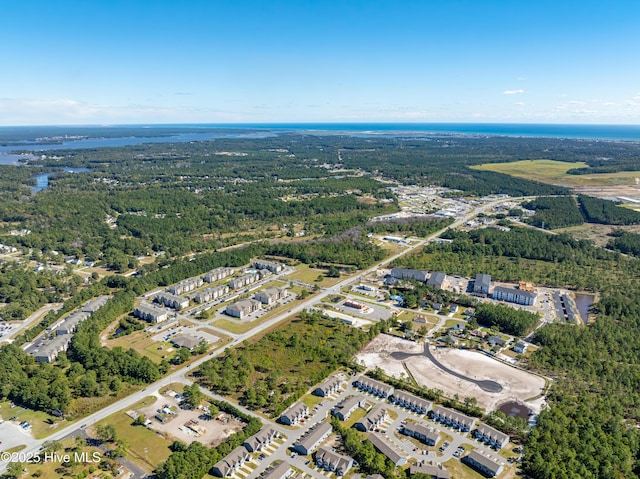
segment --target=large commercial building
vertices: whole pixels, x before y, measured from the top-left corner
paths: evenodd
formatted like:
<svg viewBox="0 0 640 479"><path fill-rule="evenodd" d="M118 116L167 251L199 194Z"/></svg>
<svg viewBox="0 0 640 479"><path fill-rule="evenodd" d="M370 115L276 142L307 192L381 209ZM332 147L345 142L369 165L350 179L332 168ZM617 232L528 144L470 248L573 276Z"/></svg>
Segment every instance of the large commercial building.
<svg viewBox="0 0 640 479"><path fill-rule="evenodd" d="M168 312L165 310L151 305L141 304L135 308L133 313L135 317L154 323L160 323L166 321L169 317Z"/></svg>
<svg viewBox="0 0 640 479"><path fill-rule="evenodd" d="M391 277L398 279L408 279L422 282L426 282L428 278L428 272L420 270L412 269L397 268L393 268L391 272Z"/></svg>
<svg viewBox="0 0 640 479"><path fill-rule="evenodd" d="M473 293L480 296L488 296L491 285L491 275L485 274L476 274L473 290Z"/></svg>
<svg viewBox="0 0 640 479"><path fill-rule="evenodd" d="M236 302L226 307L225 312L228 316L236 317L241 319L250 314L262 308L262 302L252 299L245 299Z"/></svg>
<svg viewBox="0 0 640 479"><path fill-rule="evenodd" d="M505 301L523 305L535 305L537 297L537 293L529 291L523 291L518 289L499 286L495 286L493 294L493 298L496 300L503 300Z"/></svg>
<svg viewBox="0 0 640 479"><path fill-rule="evenodd" d="M282 414L279 419L281 423L289 425L294 425L298 423L302 418L309 413L308 407L303 403L299 402L294 404L285 410Z"/></svg>
<svg viewBox="0 0 640 479"><path fill-rule="evenodd" d="M392 395L394 391L394 387L386 384L364 376L359 376L353 383L354 386L361 390L382 398L386 398Z"/></svg>
<svg viewBox="0 0 640 479"><path fill-rule="evenodd" d="M408 409L419 414L426 414L430 410L432 403L426 400L405 391L400 390L396 390L393 394L390 399L392 403Z"/></svg>
<svg viewBox="0 0 640 479"><path fill-rule="evenodd" d="M466 432L470 431L475 423L475 419L453 410L445 408L441 406L435 406L431 413L433 419L452 427Z"/></svg>
<svg viewBox="0 0 640 479"><path fill-rule="evenodd" d="M267 305L271 305L275 303L279 300L286 298L288 293L286 288L282 287L271 287L255 293L254 298L259 301L263 304Z"/></svg>
<svg viewBox="0 0 640 479"><path fill-rule="evenodd" d="M327 439L332 432L332 427L330 423L322 421L311 429L294 444L293 449L299 453L305 455L311 454L314 450L318 448L323 441Z"/></svg>
<svg viewBox="0 0 640 479"><path fill-rule="evenodd" d="M317 466L329 472L333 472L338 476L343 476L350 470L353 465L353 458L339 454L334 451L324 447L318 449L315 455L315 461Z"/></svg>
<svg viewBox="0 0 640 479"><path fill-rule="evenodd" d="M494 477L500 474L503 469L503 463L498 458L491 456L482 454L476 451L472 451L462 459L464 463L477 470L488 477Z"/></svg>

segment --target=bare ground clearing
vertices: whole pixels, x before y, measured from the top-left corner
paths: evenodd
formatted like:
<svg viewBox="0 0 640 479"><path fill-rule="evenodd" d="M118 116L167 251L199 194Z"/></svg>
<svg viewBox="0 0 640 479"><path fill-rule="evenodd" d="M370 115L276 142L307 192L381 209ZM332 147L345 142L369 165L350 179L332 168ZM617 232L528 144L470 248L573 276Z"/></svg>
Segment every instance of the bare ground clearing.
<svg viewBox="0 0 640 479"><path fill-rule="evenodd" d="M393 359L390 354L397 351L420 354L423 350L422 344L383 334L374 339L370 344L357 355L357 360L369 369L380 367L386 374L399 378L407 372L405 365L419 385L442 390L446 396L452 397L456 394L462 399L466 397L476 397L479 406L489 410L496 410L504 401L515 400L524 402L536 412L540 410L543 401L526 402L526 400L540 394L546 385L544 379L504 364L481 353L475 351L445 348L432 348L432 353L439 361L452 370L478 380L486 379L498 382L503 388L501 392L492 393L484 391L477 385L451 375L441 369L424 356L418 355L402 360Z"/></svg>

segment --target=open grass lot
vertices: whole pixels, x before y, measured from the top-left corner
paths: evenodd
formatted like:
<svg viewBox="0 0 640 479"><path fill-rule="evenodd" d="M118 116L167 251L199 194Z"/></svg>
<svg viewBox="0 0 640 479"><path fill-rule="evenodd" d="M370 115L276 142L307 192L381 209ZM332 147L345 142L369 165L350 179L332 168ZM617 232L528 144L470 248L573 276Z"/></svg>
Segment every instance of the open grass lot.
<svg viewBox="0 0 640 479"><path fill-rule="evenodd" d="M142 330L131 333L131 334L108 340L106 345L111 348L120 347L127 349L132 349L141 354L146 354L147 349L154 345L157 347L161 344L163 345L163 351L170 343L158 343L152 339L155 333ZM160 362L162 354L154 353L150 359L157 363Z"/></svg>
<svg viewBox="0 0 640 479"><path fill-rule="evenodd" d="M27 478L38 477L41 479L58 479L61 477L87 477L92 471L96 470L91 477L101 477L98 473L103 472L104 477L111 476L111 473L104 472L99 469L97 464L77 462L63 465L59 462L52 461L42 462L36 463L25 463L24 465L27 472L23 477ZM85 446L80 449L76 447L75 439L66 439L61 442L61 448L56 452L61 455L69 454L73 457L75 451L79 454L83 452L90 458L94 452L98 453L101 459L104 455L95 447Z"/></svg>
<svg viewBox="0 0 640 479"><path fill-rule="evenodd" d="M101 397L78 398L73 401L71 409L77 418L83 417L101 409L139 390L143 386L135 386L124 382L117 395L109 395Z"/></svg>
<svg viewBox="0 0 640 479"><path fill-rule="evenodd" d="M10 406L10 401L2 401L0 404L0 416L5 420L16 417L14 422L19 423L25 421L32 425L31 434L37 439L43 438L57 430L62 425L68 425L59 419L40 411L36 411L17 405L13 407Z"/></svg>
<svg viewBox="0 0 640 479"><path fill-rule="evenodd" d="M305 405L311 409L324 400L326 398L324 398L310 394L306 394L301 400Z"/></svg>
<svg viewBox="0 0 640 479"><path fill-rule="evenodd" d="M297 271L285 277L288 280L300 281L312 285L316 284L321 287L330 287L350 276L350 275L343 273L340 278L330 278L326 277L327 270L323 268L312 268L308 265L302 263L295 266L296 270ZM316 280L321 274L324 279L318 282Z"/></svg>
<svg viewBox="0 0 640 479"><path fill-rule="evenodd" d="M225 330L233 334L242 334L247 332L275 316L284 312L283 308L276 308L258 319L250 322L240 322L234 319L228 319L224 318L213 322L212 324L217 327ZM290 307L297 305L299 301L294 301L286 305L288 310L292 308Z"/></svg>
<svg viewBox="0 0 640 479"><path fill-rule="evenodd" d="M462 463L459 459L453 458L443 463L443 467L450 473L452 478L459 479L485 479L485 476L477 472L471 468ZM502 478L502 475L497 477Z"/></svg>
<svg viewBox="0 0 640 479"><path fill-rule="evenodd" d="M349 428L354 426L354 424L366 416L367 412L365 409L361 408L357 408L350 416L349 418L344 421L342 423L345 428Z"/></svg>
<svg viewBox="0 0 640 479"><path fill-rule="evenodd" d="M108 341L107 346L111 348L119 346L125 349L133 349L137 352L147 357L157 365L165 358L169 359L176 353L171 351L172 345L168 342L159 342L153 340L154 332L147 332L143 331L139 331ZM160 347L163 349L158 349Z"/></svg>
<svg viewBox="0 0 640 479"><path fill-rule="evenodd" d="M640 171L626 171L613 173L582 175L571 175L566 173L569 169L589 167L586 163L582 162L573 163L551 160L539 159L541 160L527 160L505 163L494 163L472 166L473 169L496 172L522 178L531 179L546 183L564 185L571 187L594 186L636 185L636 178L640 178Z"/></svg>
<svg viewBox="0 0 640 479"><path fill-rule="evenodd" d="M116 431L117 437L126 439L129 445L127 453L127 458L141 467L151 472L156 465L166 460L171 453L169 449L171 442L160 435L143 426L136 426L132 425L133 419L126 415L124 411L119 411L96 424L108 424L113 425ZM156 402L157 398L154 396L149 396L129 409L137 410L148 406ZM90 433L94 434L93 427Z"/></svg>
<svg viewBox="0 0 640 479"><path fill-rule="evenodd" d="M236 319L228 318L230 319L224 318L214 321L212 324L217 327L226 330L233 334L242 334L271 319L288 311L312 297L316 293L312 293L304 299L299 299L297 298L290 302L276 307L256 320L247 322L242 322ZM290 289L291 292L296 292L296 287Z"/></svg>
<svg viewBox="0 0 640 479"><path fill-rule="evenodd" d="M623 230L632 233L640 234L640 225L627 225L629 226L617 225L613 226L588 223L586 223L581 225L572 227L562 228L555 230L558 233L566 233L578 240L590 240L599 246L605 246L612 238L609 234L615 230Z"/></svg>

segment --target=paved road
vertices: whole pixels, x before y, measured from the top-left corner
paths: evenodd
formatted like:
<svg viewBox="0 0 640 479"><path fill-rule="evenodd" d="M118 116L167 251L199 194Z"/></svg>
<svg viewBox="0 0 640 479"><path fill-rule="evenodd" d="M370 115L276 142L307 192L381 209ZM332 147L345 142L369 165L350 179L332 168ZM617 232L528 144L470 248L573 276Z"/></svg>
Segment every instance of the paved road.
<svg viewBox="0 0 640 479"><path fill-rule="evenodd" d="M137 392L112 404L89 416L57 431L50 435L45 439L35 440L35 444L30 444L21 452L28 453L35 453L46 440L60 440L76 431L83 425L91 425L121 410L129 408L151 393L172 382L185 382L188 373L212 357L222 354L226 348L230 348L264 331L289 317L309 308L314 304L328 296L337 294L344 288L358 281L361 276L372 273L378 269L388 265L397 259L422 247L429 241L439 236L445 229L454 228L460 225L497 204L505 201L505 199L498 199L480 206L454 222L448 227L434 233L426 238L415 242L407 248L389 257L357 275L346 279L313 295L306 301L242 334L238 335L231 343L218 348L212 352L179 371L175 372ZM0 472L5 472L8 463L0 463Z"/></svg>
<svg viewBox="0 0 640 479"><path fill-rule="evenodd" d="M23 321L16 325L16 323L12 323L15 327L6 335L0 338L0 342L10 342L13 340L9 338L14 338L24 330L30 327L37 319L42 318L51 310L57 310L63 307L63 303L50 303L40 308Z"/></svg>

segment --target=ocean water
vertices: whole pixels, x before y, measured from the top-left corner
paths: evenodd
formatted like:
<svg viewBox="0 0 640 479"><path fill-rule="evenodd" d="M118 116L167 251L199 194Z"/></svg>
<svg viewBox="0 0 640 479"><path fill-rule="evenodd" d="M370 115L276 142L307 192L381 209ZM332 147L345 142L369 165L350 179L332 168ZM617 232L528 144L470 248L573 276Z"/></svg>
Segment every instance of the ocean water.
<svg viewBox="0 0 640 479"><path fill-rule="evenodd" d="M280 132L292 132L299 131L319 134L323 133L380 136L396 136L409 134L422 136L459 135L485 136L534 137L549 138L592 139L634 141L640 141L640 125L538 124L461 123L288 123L254 124L242 124L173 125L170 126L188 126L206 128L235 128L265 130Z"/></svg>
<svg viewBox="0 0 640 479"><path fill-rule="evenodd" d="M106 127L111 137L101 138L70 139L60 144L45 145L26 141L19 145L0 145L0 164L15 164L20 157L14 154L19 151L42 152L55 150L127 146L148 143L188 142L212 140L224 138L262 138L295 132L318 135L344 135L358 137L438 137L451 135L458 136L491 137L491 136L557 138L640 142L640 125L578 125L556 124L499 124L477 123L276 123L266 124L249 123L245 124L176 124L154 125L118 125ZM164 136L129 136L131 126L144 128L148 131L161 132ZM11 131L16 132L29 131L28 127L0 128L3 132ZM114 137L113 132L122 127L123 137ZM93 135L100 131L100 127L90 127ZM189 128L193 131L188 133L177 130ZM58 132L64 131L64 127L56 127ZM73 127L76 134L81 127Z"/></svg>

